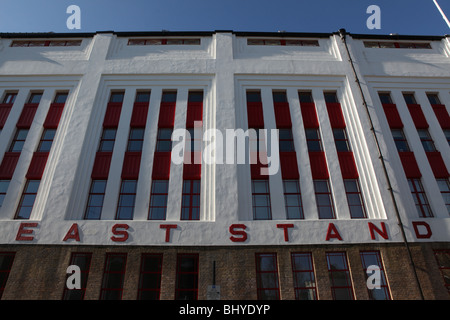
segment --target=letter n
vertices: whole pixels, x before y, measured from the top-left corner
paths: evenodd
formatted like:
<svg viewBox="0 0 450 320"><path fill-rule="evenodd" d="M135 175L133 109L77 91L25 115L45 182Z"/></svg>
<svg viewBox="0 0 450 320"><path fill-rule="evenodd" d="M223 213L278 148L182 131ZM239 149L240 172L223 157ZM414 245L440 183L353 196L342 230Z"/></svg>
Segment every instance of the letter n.
<svg viewBox="0 0 450 320"><path fill-rule="evenodd" d="M374 231L379 234L382 238L387 239L389 238L387 233L385 223L383 222L379 223L381 224L381 230L371 222L368 222L369 229L370 235L372 240L376 240L375 236Z"/></svg>

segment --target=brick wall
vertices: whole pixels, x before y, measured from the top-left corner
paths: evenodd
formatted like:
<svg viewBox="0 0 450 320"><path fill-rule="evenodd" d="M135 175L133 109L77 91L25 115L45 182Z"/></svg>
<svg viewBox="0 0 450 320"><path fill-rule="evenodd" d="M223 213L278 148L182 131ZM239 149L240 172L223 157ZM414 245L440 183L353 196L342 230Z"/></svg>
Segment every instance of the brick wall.
<svg viewBox="0 0 450 320"><path fill-rule="evenodd" d="M221 286L221 299L257 300L255 261L255 253L271 252L277 254L280 295L281 299L291 300L295 298L291 258L291 252L312 252L313 258L318 298L325 300L332 299L325 252L340 251L346 252L348 260L355 298L361 300L369 299L365 277L359 254L361 250L376 250L380 251L391 295L394 300L420 299L420 293L404 244L360 244L362 245L300 246L241 247L237 246L225 247L143 247L125 246L121 247L77 246L7 245L0 246L0 252L17 252L3 295L1 299L61 299L65 284L66 272L72 252L92 252L92 258L85 296L86 301L99 299L106 252L120 252L127 253L127 260L122 299L127 300L137 299L141 253L163 253L163 260L160 299L165 300L174 299L175 291L177 253L199 253L199 268L198 299L206 299L207 286L213 284L213 261L216 266L216 284ZM409 244L422 291L425 299L449 299L450 297L444 286L444 282L433 254L433 249L450 249L450 243L424 243L420 244Z"/></svg>

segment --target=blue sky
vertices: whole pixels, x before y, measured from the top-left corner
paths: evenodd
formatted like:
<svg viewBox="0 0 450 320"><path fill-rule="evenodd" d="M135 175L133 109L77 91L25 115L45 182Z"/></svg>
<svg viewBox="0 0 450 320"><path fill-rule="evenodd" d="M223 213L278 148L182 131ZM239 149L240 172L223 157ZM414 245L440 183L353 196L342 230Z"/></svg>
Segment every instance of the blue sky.
<svg viewBox="0 0 450 320"><path fill-rule="evenodd" d="M160 31L164 29L172 31L207 31L222 30L245 31L262 31L275 32L281 30L289 32L333 32L343 28L352 33L379 34L397 33L403 35L441 35L450 34L450 30L432 0L276 0L159 0L40 0L0 0L0 32L90 32L111 30L116 31ZM69 16L66 12L68 5L78 5L81 10L81 30L69 30L66 26L66 21ZM366 12L368 5L378 5L381 10L381 30L366 28L366 21L369 16ZM446 15L450 20L450 0L437 0Z"/></svg>

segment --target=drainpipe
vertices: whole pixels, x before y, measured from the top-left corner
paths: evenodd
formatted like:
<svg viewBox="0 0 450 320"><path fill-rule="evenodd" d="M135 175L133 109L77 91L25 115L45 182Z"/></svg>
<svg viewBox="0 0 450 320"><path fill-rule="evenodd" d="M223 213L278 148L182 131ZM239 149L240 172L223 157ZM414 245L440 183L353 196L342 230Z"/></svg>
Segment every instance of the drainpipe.
<svg viewBox="0 0 450 320"><path fill-rule="evenodd" d="M398 206L394 194L390 179L387 170L383 155L381 151L380 145L374 128L373 123L361 85L346 41L346 34L347 34L345 29L340 29L339 31L340 37L345 47L348 56L348 60L351 66L353 74L361 96L363 103L365 109L370 123L370 129L374 137L379 157L381 161L384 173L386 179L388 184L388 188L393 202L398 225L400 229L404 245L408 254L409 261L412 268L416 283L418 287L421 299L424 300L423 292L420 284L411 252L407 239L402 221L400 216Z"/></svg>

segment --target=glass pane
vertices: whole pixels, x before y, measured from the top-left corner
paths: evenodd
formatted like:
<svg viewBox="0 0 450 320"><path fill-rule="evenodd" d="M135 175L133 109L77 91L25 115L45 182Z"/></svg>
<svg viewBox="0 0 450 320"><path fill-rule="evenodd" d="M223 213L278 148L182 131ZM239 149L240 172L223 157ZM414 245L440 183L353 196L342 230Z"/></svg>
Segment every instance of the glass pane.
<svg viewBox="0 0 450 320"><path fill-rule="evenodd" d="M162 208L150 208L150 219L159 220L164 220L165 218L166 212L166 208L164 207L160 207Z"/></svg>
<svg viewBox="0 0 450 320"><path fill-rule="evenodd" d="M315 192L318 193L328 193L329 191L328 181L324 180L315 180L314 183Z"/></svg>
<svg viewBox="0 0 450 320"><path fill-rule="evenodd" d="M359 192L358 185L356 181L354 180L349 180L345 179L344 182L346 192Z"/></svg>
<svg viewBox="0 0 450 320"><path fill-rule="evenodd" d="M26 192L29 193L37 193L40 182L40 180L29 180L26 187Z"/></svg>
<svg viewBox="0 0 450 320"><path fill-rule="evenodd" d="M152 186L152 193L168 193L168 181L164 180L159 180L161 181L153 181Z"/></svg>
<svg viewBox="0 0 450 320"><path fill-rule="evenodd" d="M125 260L124 257L120 256L110 256L108 257L107 270L110 272L121 272L123 269Z"/></svg>
<svg viewBox="0 0 450 320"><path fill-rule="evenodd" d="M277 300L279 299L278 290L259 290L259 298L263 300Z"/></svg>
<svg viewBox="0 0 450 320"><path fill-rule="evenodd" d="M301 205L299 196L297 195L285 195L285 200L286 206L292 206L296 207Z"/></svg>
<svg viewBox="0 0 450 320"><path fill-rule="evenodd" d="M110 102L122 102L124 97L124 93L120 92L113 92L115 93L111 93Z"/></svg>
<svg viewBox="0 0 450 320"><path fill-rule="evenodd" d="M135 180L124 180L122 181L121 192L124 193L136 193L137 181Z"/></svg>
<svg viewBox="0 0 450 320"><path fill-rule="evenodd" d="M259 181L256 180L252 181L252 192L255 193L268 193L268 182L266 181Z"/></svg>
<svg viewBox="0 0 450 320"><path fill-rule="evenodd" d="M10 180L0 180L0 193L6 193L9 185Z"/></svg>
<svg viewBox="0 0 450 320"><path fill-rule="evenodd" d="M293 257L295 270L297 271L302 270L312 270L311 258L309 254L294 254Z"/></svg>
<svg viewBox="0 0 450 320"><path fill-rule="evenodd" d="M299 300L316 300L315 290L313 289L296 289L296 299Z"/></svg>
<svg viewBox="0 0 450 320"><path fill-rule="evenodd" d="M92 183L91 189L91 193L103 193L105 192L106 184L106 180L94 180Z"/></svg>
<svg viewBox="0 0 450 320"><path fill-rule="evenodd" d="M349 288L334 288L333 291L335 300L353 300L351 292Z"/></svg>
<svg viewBox="0 0 450 320"><path fill-rule="evenodd" d="M260 92L254 92L250 91L248 92L247 93L247 102L261 102L261 97Z"/></svg>
<svg viewBox="0 0 450 320"><path fill-rule="evenodd" d="M266 219L264 220L270 219L271 215L271 213L270 208L262 207L255 207L253 208L254 214L254 218L257 219Z"/></svg>
<svg viewBox="0 0 450 320"><path fill-rule="evenodd" d="M149 102L150 96L150 92L138 92L136 95L136 100L134 101L139 102Z"/></svg>
<svg viewBox="0 0 450 320"><path fill-rule="evenodd" d="M176 102L177 93L175 92L163 92L162 98L162 102Z"/></svg>
<svg viewBox="0 0 450 320"><path fill-rule="evenodd" d="M284 192L287 193L298 193L300 192L299 188L299 184L298 181L294 180L284 180L283 182L284 188Z"/></svg>
<svg viewBox="0 0 450 320"><path fill-rule="evenodd" d="M153 207L165 207L167 203L167 196L165 195L152 195L151 198L151 202L150 206Z"/></svg>

